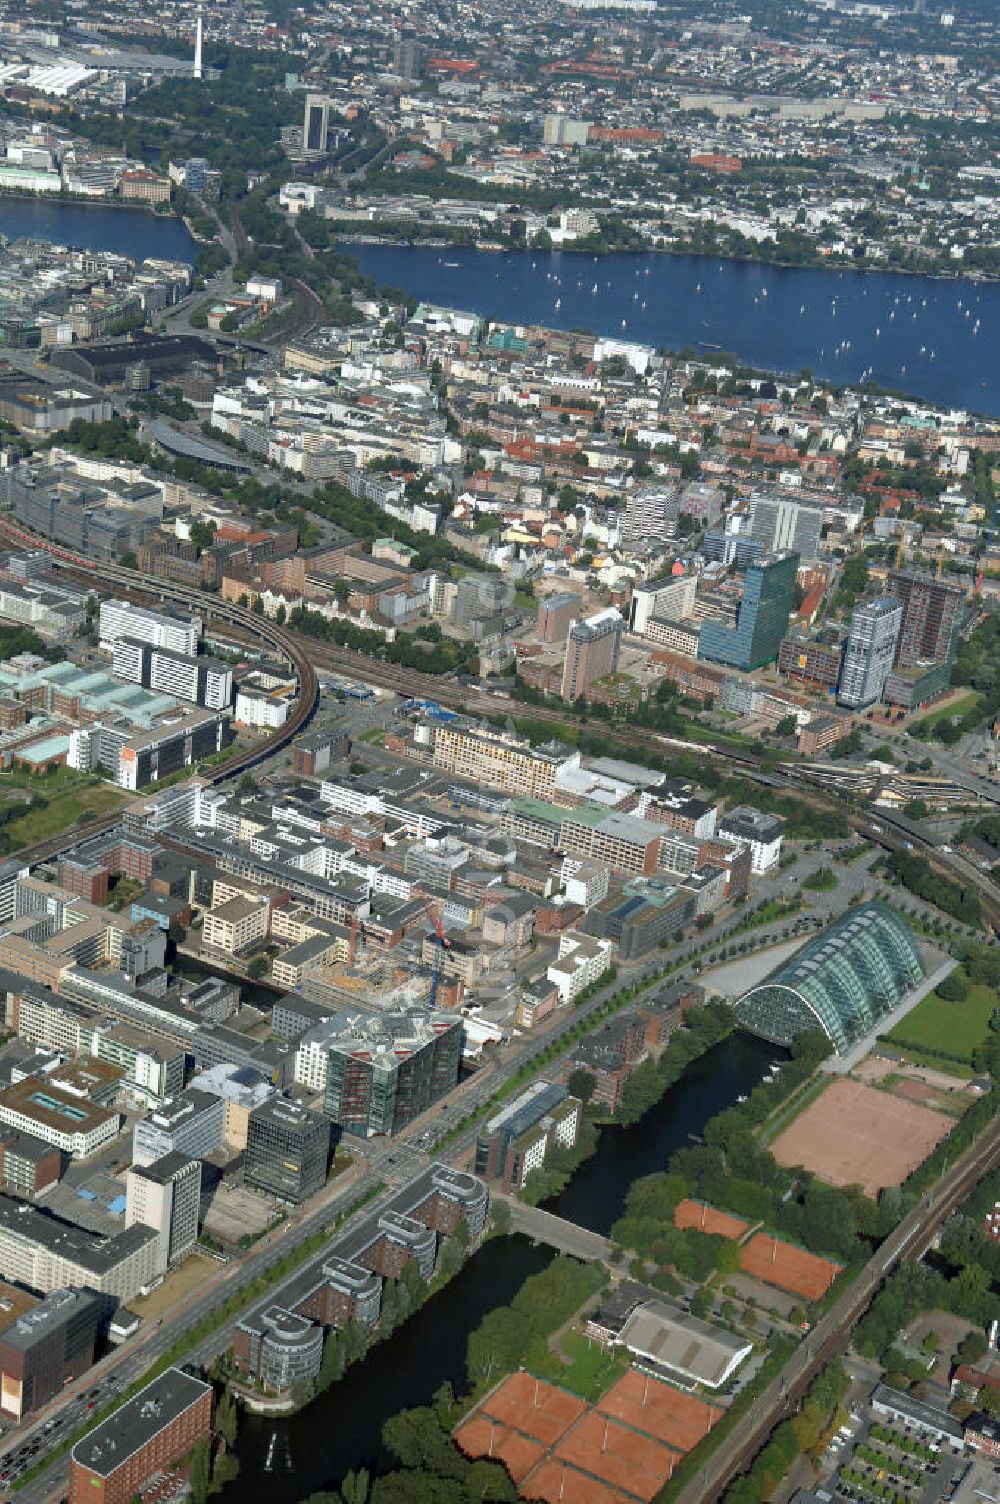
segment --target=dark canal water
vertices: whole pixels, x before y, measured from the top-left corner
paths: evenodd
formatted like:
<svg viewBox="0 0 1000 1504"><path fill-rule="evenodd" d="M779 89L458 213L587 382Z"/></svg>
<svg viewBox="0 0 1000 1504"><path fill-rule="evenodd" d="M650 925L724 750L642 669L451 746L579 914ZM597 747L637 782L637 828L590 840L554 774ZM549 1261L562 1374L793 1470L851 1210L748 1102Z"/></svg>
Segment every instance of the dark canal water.
<svg viewBox="0 0 1000 1504"><path fill-rule="evenodd" d="M468 1336L486 1313L508 1302L527 1277L545 1268L553 1255L519 1236L489 1241L454 1280L383 1345L378 1346L349 1376L296 1416L278 1420L245 1416L240 1434L241 1477L224 1492L225 1504L296 1504L311 1493L336 1484L347 1472L365 1466L376 1472L393 1464L382 1450L380 1434L385 1419L402 1409L427 1402L442 1383L449 1380L460 1393L465 1384L465 1353ZM705 1122L759 1082L775 1052L772 1046L743 1035L733 1035L696 1062L681 1080L639 1123L627 1129L609 1128L602 1133L598 1152L583 1165L563 1194L548 1204L553 1211L605 1233L621 1213L628 1185L634 1178L663 1168L670 1155L704 1127Z"/></svg>
<svg viewBox="0 0 1000 1504"><path fill-rule="evenodd" d="M171 962L175 973L193 981L200 981L212 976L238 983L243 1001L263 1009L270 1009L282 995L280 991L259 983L248 980L218 967L212 966L185 954L176 951Z"/></svg>
<svg viewBox="0 0 1000 1504"><path fill-rule="evenodd" d="M865 372L875 382L939 404L1000 415L1000 366L995 355L1000 329L1000 284L809 268L780 268L710 257L623 253L596 259L574 252L478 252L471 248L351 245L345 247L379 283L397 287L421 299L466 309L515 323L589 329L596 334L674 349L727 350L761 369L795 373L805 367L833 382L858 382Z"/></svg>
<svg viewBox="0 0 1000 1504"><path fill-rule="evenodd" d="M139 209L0 197L0 233L11 241L27 237L41 239L57 244L112 251L141 260L151 256L194 263L198 247L184 224L173 216L161 216Z"/></svg>

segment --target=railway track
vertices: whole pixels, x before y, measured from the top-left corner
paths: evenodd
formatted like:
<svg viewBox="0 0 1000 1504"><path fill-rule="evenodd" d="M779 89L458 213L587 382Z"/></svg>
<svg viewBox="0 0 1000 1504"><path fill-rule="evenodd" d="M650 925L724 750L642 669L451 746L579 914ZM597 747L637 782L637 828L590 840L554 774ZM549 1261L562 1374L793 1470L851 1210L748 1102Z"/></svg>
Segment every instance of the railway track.
<svg viewBox="0 0 1000 1504"><path fill-rule="evenodd" d="M312 658L304 643L270 620L220 598L173 582L161 581L119 565L94 562L21 529L5 517L0 519L0 539L18 546L36 548L51 554L59 563L102 585L116 585L126 592L139 592L186 607L205 618L241 627L259 641L264 641L277 657L287 661L298 674L299 688L294 710L283 725L249 749L226 762L223 766L205 775L207 783L220 785L238 776L287 745L310 720L318 700L318 681ZM9 854L26 862L45 860L70 846L104 832L122 819L122 811L67 828L67 832Z"/></svg>
<svg viewBox="0 0 1000 1504"><path fill-rule="evenodd" d="M888 1276L904 1262L922 1257L944 1222L970 1193L980 1179L1000 1163L1000 1122L993 1122L878 1248L849 1288L819 1322L776 1379L768 1386L676 1497L675 1504L705 1504L720 1499L728 1485L750 1465L777 1425L794 1413L812 1382L829 1362L845 1350L854 1329Z"/></svg>

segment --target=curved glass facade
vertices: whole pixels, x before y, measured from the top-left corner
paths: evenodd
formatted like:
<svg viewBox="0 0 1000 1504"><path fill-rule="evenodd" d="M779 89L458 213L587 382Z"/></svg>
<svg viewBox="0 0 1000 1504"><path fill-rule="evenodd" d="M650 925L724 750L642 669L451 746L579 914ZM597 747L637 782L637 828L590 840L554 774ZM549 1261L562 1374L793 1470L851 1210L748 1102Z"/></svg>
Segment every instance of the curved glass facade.
<svg viewBox="0 0 1000 1504"><path fill-rule="evenodd" d="M872 902L851 911L807 945L759 986L748 991L736 1004L737 1018L746 1029L786 1046L800 1033L819 1028L827 1035L838 1054L843 1054L924 977L924 970L912 933L903 921L884 904Z"/></svg>

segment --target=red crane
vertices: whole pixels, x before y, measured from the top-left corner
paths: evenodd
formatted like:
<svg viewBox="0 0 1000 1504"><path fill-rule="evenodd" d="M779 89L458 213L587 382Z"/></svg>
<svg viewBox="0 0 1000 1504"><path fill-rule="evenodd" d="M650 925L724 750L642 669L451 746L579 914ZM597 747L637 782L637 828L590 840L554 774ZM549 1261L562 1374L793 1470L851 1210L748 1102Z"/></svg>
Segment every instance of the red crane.
<svg viewBox="0 0 1000 1504"><path fill-rule="evenodd" d="M423 905L434 928L436 943L432 974L430 997L430 1009L435 1009L444 951L451 948L451 943L444 932L443 915L443 904L436 908L421 894Z"/></svg>

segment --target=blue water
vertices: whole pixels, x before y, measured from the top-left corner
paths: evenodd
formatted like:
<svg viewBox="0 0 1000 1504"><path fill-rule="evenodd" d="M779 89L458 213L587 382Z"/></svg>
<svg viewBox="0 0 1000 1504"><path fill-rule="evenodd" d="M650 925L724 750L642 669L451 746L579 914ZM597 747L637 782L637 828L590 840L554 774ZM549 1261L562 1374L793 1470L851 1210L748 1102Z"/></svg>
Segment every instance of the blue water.
<svg viewBox="0 0 1000 1504"><path fill-rule="evenodd" d="M197 253L197 245L184 224L173 216L163 216L139 209L0 197L0 233L12 241L24 237L39 238L53 243L117 252L139 260L152 256L194 263Z"/></svg>
<svg viewBox="0 0 1000 1504"><path fill-rule="evenodd" d="M858 382L867 371L873 381L938 404L1000 415L1000 368L995 355L1000 330L1000 284L806 268L780 268L707 257L623 253L599 258L564 252L481 253L469 248L349 245L365 274L420 298L478 312L502 320L568 329L575 327L667 348L723 349L761 369L795 373L806 367L831 382Z"/></svg>

